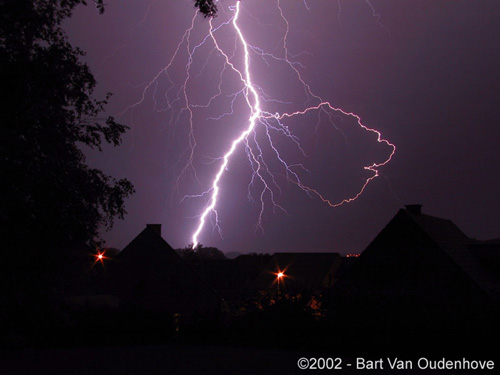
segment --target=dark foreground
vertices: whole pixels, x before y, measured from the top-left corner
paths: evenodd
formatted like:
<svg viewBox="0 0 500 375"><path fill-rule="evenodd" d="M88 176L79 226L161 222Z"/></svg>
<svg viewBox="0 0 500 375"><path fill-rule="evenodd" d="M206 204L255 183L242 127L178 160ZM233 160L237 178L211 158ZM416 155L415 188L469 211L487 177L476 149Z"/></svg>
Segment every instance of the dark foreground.
<svg viewBox="0 0 500 375"><path fill-rule="evenodd" d="M165 345L155 345L116 347L59 349L31 349L3 351L0 355L0 373L5 375L22 374L52 374L56 375L79 374L90 374L94 375L107 374L149 374L238 374L282 374L299 373L297 366L297 360L304 356L312 356L311 353L265 349L225 347L221 346L202 346L167 344Z"/></svg>
<svg viewBox="0 0 500 375"><path fill-rule="evenodd" d="M162 345L148 345L101 347L36 349L32 348L14 349L0 351L0 371L1 375L27 374L34 375L39 374L68 375L89 374L93 375L116 374L124 375L129 374L216 374L220 375L231 374L305 374L309 373L366 374L460 374L497 373L499 363L492 356L492 352L467 356L457 348L457 355L450 354L442 356L435 354L426 355L426 347L415 347L412 355L407 354L401 357L394 354L383 356L366 356L360 353L351 355L340 354L326 350L319 352L310 352L306 351L208 345L194 345L170 343ZM417 366L419 358L424 358L422 364L428 364L432 361L447 360L462 360L464 356L467 361L483 360L488 359L494 361L494 368L489 370L465 370L430 368L422 369ZM329 358L331 370L310 369L302 370L297 366L300 358L306 358L311 367L313 358ZM411 369L390 369L389 361L393 362L398 359L413 365ZM325 362L318 360L317 367L325 366ZM364 368L356 368L358 360L363 364ZM380 348L385 345L381 341Z"/></svg>

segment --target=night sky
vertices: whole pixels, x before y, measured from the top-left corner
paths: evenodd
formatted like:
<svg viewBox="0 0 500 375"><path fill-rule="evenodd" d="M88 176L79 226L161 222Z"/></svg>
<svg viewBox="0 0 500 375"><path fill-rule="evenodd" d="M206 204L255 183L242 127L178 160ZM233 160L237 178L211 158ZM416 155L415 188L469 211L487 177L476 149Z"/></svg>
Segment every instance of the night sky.
<svg viewBox="0 0 500 375"><path fill-rule="evenodd" d="M263 184L257 180L249 189L253 171L244 147L240 144L223 175L217 208L221 233L209 221L200 235L200 242L227 252L334 251L342 254L362 251L404 204L422 203L424 213L453 220L468 236L479 239L500 238L500 24L500 2L487 0L369 0L280 0L282 11L288 22L288 31L275 0L242 0L238 23L248 43L260 49L250 51L252 79L262 97L261 108L272 113L299 111L319 102L307 93L291 66L284 61L284 35L291 62L313 93L336 107L359 115L363 124L378 131L398 149L390 162L379 168L380 176L372 181L357 200L333 209L313 195L308 195L292 182L268 141L265 125L258 123L249 141L255 152L257 140L273 178L266 174L277 207L273 207L269 190L264 193L263 231L257 228ZM162 223L164 238L174 247L188 246L208 197L182 199L187 195L198 195L207 189L233 139L248 125L249 112L242 95L232 95L243 88L235 73L224 67L224 60L209 37L204 45L195 48L208 35L209 21L198 14L188 42L183 36L195 13L193 0L108 0L105 14L100 16L92 6L80 7L65 25L72 43L87 52L85 59L97 78L96 96L114 93L106 111L131 128L119 148L105 148L104 154L88 151L88 163L116 177L126 177L135 185L136 194L126 202L128 216L103 235L108 246L123 248L149 223ZM387 160L392 148L377 141L376 135L359 127L354 118L330 111L314 111L282 122L300 143L300 147L277 129L269 129L274 147L303 182L334 203L355 195L373 173L362 167ZM216 38L238 68L243 68L242 48L230 23L216 31ZM220 0L215 28L230 19L235 0ZM192 138L182 87L187 80L188 49L193 52L186 89L192 114ZM189 142L196 142L191 166ZM206 105L220 89L222 93ZM180 42L178 56L172 59Z"/></svg>

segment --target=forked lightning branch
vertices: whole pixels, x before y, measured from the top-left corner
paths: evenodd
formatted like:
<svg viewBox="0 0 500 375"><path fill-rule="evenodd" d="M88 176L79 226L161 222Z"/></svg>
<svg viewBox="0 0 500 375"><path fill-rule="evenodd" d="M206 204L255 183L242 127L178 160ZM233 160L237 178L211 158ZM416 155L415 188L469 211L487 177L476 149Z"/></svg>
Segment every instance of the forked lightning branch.
<svg viewBox="0 0 500 375"><path fill-rule="evenodd" d="M185 195L183 199L199 199L203 206L198 214L194 214L198 219L191 240L194 248L198 245L208 222L220 231L218 208L224 200L221 185L227 169L238 150L245 150L251 169L249 184L259 187L260 191L257 195L260 207L255 227L262 229L263 216L266 210L286 210L275 199L276 192L281 190L266 158L274 157L274 163L280 165L288 181L306 194L323 202L333 208L353 201L363 194L366 188L379 174L379 168L390 162L396 150L395 145L385 139L379 131L364 125L359 116L335 106L314 93L311 87L303 78L288 49L290 34L290 24L281 5L280 0L276 0L275 5L285 26L281 40L281 55L271 53L249 43L246 29L240 26L244 2L238 1L223 11L228 18L224 21L218 21L219 17L208 19L209 31L200 44L193 45L191 38L197 14L193 16L190 27L185 32L170 61L147 85L140 100L128 108L133 108L143 102L148 90L157 90L159 77L163 74L167 74L184 45L188 53L185 80L178 92L177 101L183 102L183 111L188 114L188 129L189 157L178 178L177 183L186 171L195 169L193 163L198 147L193 112L198 107L191 103L187 87L191 77L191 70L195 53L201 46L211 43L213 47L223 58L220 74L219 92L212 96L205 107L210 106L215 99L223 96L220 89L225 71L231 71L238 87L233 95L227 96L231 109L237 97L243 97L247 113L246 117L234 120L234 127L242 129L236 136L228 137L224 153L214 161L218 165L215 172L205 190L197 194ZM373 140L387 147L386 157L382 160L374 161L363 167L369 173L357 190L339 201L331 200L328 191L322 191L302 181L300 173L305 170L304 166L287 162L272 135L277 132L294 143L298 152L303 153L298 136L294 135L285 122L291 118L319 112L324 112L350 118L363 130L373 134ZM257 69L252 70L252 61L259 58L266 61L273 60L286 65L294 80L302 87L310 102L316 103L288 112L274 112L267 108L266 104L273 101L279 102L279 98L269 99L261 87L256 84L254 79L258 74ZM262 127L266 145L272 152L264 157L262 139L258 141L256 133ZM227 34L236 35L235 44L229 48L221 40L227 39Z"/></svg>

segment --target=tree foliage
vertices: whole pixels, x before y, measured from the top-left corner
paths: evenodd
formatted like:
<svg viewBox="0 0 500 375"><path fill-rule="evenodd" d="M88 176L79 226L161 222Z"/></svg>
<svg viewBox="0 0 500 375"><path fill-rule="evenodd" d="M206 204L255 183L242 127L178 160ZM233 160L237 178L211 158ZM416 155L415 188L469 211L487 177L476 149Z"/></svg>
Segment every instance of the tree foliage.
<svg viewBox="0 0 500 375"><path fill-rule="evenodd" d="M92 96L96 82L88 66L80 61L84 53L70 44L61 25L84 0L0 0L0 70L2 86L0 101L1 105L0 168L3 177L0 186L0 219L1 237L4 242L0 255L4 261L20 273L20 262L34 262L25 272L31 273L55 262L73 243L97 241L100 227L111 228L116 217L121 218L125 215L124 199L134 192L132 184L126 179L117 180L101 171L87 166L81 145L101 150L103 142L118 146L127 127L118 123L111 117L101 117L110 95L99 101ZM103 6L102 0L95 0L96 7L102 14Z"/></svg>
<svg viewBox="0 0 500 375"><path fill-rule="evenodd" d="M212 18L216 16L218 10L216 5L214 1L212 0L195 0L195 7L198 7L200 11L204 16L205 18L209 17Z"/></svg>
<svg viewBox="0 0 500 375"><path fill-rule="evenodd" d="M187 247L177 250L177 252L181 257L187 261L192 263L196 263L204 261L214 260L227 259L223 252L217 248L213 247L205 247L201 244L199 244L193 249L193 245L188 245Z"/></svg>

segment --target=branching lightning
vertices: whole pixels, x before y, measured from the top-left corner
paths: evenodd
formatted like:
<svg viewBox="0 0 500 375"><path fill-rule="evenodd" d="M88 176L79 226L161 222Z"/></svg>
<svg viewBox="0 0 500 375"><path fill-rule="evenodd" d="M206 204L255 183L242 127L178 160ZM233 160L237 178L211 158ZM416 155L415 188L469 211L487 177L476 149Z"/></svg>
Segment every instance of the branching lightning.
<svg viewBox="0 0 500 375"><path fill-rule="evenodd" d="M191 38L197 14L192 18L191 24L184 34L168 64L146 85L141 99L125 110L132 110L144 101L149 91L153 90L154 99L160 77L166 76L171 83L171 87L164 96L167 102L167 108L173 108L174 104L182 103L182 109L175 115L171 109L171 120L176 124L181 122L181 115L187 114L188 138L188 147L185 153L185 163L176 181L177 188L183 176L189 171L193 173L200 186L204 186L198 177L193 161L197 151L197 140L192 111L198 108L208 108L218 99L224 96L222 87L224 74L235 75L239 88L227 97L230 110L209 119L218 120L233 114L236 100L241 97L246 105L248 116L244 122L239 122L234 126L244 125L241 131L233 139L228 139L226 151L212 162L218 164L216 171L207 189L196 195L185 195L183 199L192 198L204 199L206 203L198 216L198 222L192 235L193 248L197 246L208 220L221 233L217 208L224 197L220 194L222 179L237 150L241 149L245 151L252 173L249 180L248 197L253 200L252 187L258 183L260 191L258 198L260 209L255 228L263 230L263 216L270 202L272 210L287 211L277 201L274 196L282 190L266 159L257 134L258 128L267 143L266 147L284 171L285 178L311 197L315 197L333 208L355 200L361 196L372 180L379 176L379 169L390 162L396 150L395 145L384 139L379 131L364 125L359 116L354 113L336 107L316 95L301 75L299 68L303 68L289 51L288 44L290 26L281 7L280 0L276 0L277 8L285 26L284 34L281 40L282 56L267 52L262 48L252 45L247 41L246 34L239 24L242 6L240 1L227 9L229 20L214 26L214 19L209 20L209 31L199 44L193 45ZM362 130L374 134L377 142L388 147L388 156L380 162L374 162L364 167L371 175L363 180L360 188L350 196L334 202L315 188L304 183L299 175L308 170L301 164L291 164L286 161L273 138L273 133L278 133L290 141L302 156L307 156L298 139L286 124L288 119L314 113L327 113L331 120L332 113L353 119ZM286 112L271 112L268 108L268 103L292 104L271 97L253 80L252 57L261 58L268 66L270 61L276 61L286 65L303 88L309 106L296 111ZM187 87L192 77L191 67L198 49L207 45L213 45L211 54L216 53L223 58L223 67L220 72L218 88L205 104L196 104L191 102ZM170 78L169 71L175 59L180 55L183 45L188 58L185 68L185 79L175 95L171 95L174 84ZM233 49L229 50L221 44L218 34L223 32L228 28L235 36L235 43ZM242 62L237 62L240 48ZM308 11L310 6L304 0L304 5Z"/></svg>

